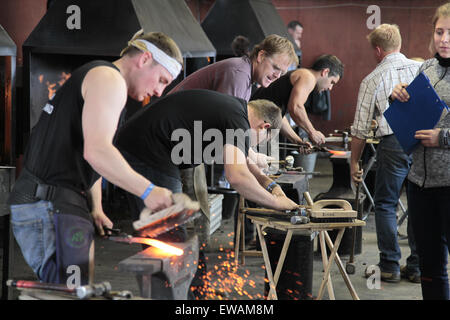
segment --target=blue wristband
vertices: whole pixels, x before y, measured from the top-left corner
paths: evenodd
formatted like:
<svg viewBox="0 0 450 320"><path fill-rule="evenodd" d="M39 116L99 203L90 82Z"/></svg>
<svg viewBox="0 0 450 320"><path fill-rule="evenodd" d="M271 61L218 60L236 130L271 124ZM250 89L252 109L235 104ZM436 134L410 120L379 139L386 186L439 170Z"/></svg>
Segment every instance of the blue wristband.
<svg viewBox="0 0 450 320"><path fill-rule="evenodd" d="M272 192L273 188L274 190L274 185L276 185L278 184L274 181L272 181L266 188L267 191Z"/></svg>
<svg viewBox="0 0 450 320"><path fill-rule="evenodd" d="M155 186L153 183L150 183L149 185L144 192L140 197L144 201L151 192Z"/></svg>

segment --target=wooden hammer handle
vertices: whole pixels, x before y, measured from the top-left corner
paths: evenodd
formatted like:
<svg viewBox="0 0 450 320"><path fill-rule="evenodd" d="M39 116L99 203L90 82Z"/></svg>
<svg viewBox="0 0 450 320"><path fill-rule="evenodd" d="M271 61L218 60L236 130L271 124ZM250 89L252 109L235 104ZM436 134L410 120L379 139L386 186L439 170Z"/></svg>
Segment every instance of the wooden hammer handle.
<svg viewBox="0 0 450 320"><path fill-rule="evenodd" d="M339 209L343 209L345 211L352 210L352 206L351 205L348 201L340 199L331 199L327 200L320 200L314 203L312 207L312 211L320 210L330 205L339 207Z"/></svg>
<svg viewBox="0 0 450 320"><path fill-rule="evenodd" d="M306 201L309 206L313 206L314 203L308 191L307 191L303 193L304 196Z"/></svg>

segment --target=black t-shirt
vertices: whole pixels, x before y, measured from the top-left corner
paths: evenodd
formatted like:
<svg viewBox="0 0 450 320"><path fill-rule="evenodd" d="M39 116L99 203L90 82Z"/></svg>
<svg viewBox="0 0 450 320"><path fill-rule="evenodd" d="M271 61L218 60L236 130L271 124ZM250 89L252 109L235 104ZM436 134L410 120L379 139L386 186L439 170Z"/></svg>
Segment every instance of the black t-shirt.
<svg viewBox="0 0 450 320"><path fill-rule="evenodd" d="M223 161L223 146L227 143L235 145L247 156L249 145L249 136L242 133L247 133L250 128L247 111L247 104L245 100L214 91L198 89L181 91L166 96L136 112L123 126L117 134L116 143L119 150L127 152L147 165L175 178L180 178L179 169L209 162L210 155L219 161ZM238 138L234 139L234 132Z"/></svg>
<svg viewBox="0 0 450 320"><path fill-rule="evenodd" d="M85 64L73 72L71 76L44 107L39 119L32 131L24 157L24 166L34 175L48 184L70 188L76 191L87 191L100 176L93 169L83 156L84 143L82 127L82 113L84 102L81 92L81 86L84 78L91 69L100 66L107 66L119 70L110 62L98 60Z"/></svg>
<svg viewBox="0 0 450 320"><path fill-rule="evenodd" d="M250 100L265 99L273 102L281 109L283 118L288 111L288 104L291 92L293 87L290 78L291 74L294 70L288 72L272 83L266 88L262 87L258 88L252 95Z"/></svg>

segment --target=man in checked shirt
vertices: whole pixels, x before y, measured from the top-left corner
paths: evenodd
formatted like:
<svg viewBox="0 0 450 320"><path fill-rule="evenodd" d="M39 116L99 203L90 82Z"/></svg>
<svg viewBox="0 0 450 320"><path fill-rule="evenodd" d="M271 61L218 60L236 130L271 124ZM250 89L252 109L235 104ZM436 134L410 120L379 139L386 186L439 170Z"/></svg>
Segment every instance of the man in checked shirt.
<svg viewBox="0 0 450 320"><path fill-rule="evenodd" d="M382 113L389 107L389 97L396 85L401 82L409 84L416 76L421 63L408 59L400 52L401 44L401 35L397 25L383 24L372 31L367 38L373 49L378 65L371 73L364 78L360 86L354 122L351 128L352 139L351 146L351 177L354 182L361 182L362 172L358 167L358 163L364 148L366 140L371 130L371 124L373 119L377 120L378 126L375 136L381 139L377 149L377 165L374 195L377 242L380 253L378 266L381 272L381 280L388 282L399 282L402 276L413 282L420 283L420 275L415 244L408 218L408 241L412 254L408 257L406 266L400 267L401 250L398 243L396 211L402 187L411 165L411 158L405 154Z"/></svg>

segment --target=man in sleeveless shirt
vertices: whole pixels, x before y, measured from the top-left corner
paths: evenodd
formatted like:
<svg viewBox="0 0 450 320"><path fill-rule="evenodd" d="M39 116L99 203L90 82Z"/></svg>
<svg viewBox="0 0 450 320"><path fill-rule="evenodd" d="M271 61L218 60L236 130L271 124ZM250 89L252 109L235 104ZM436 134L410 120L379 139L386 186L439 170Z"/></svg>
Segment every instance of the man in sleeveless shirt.
<svg viewBox="0 0 450 320"><path fill-rule="evenodd" d="M106 61L93 61L78 68L45 106L38 122L33 129L25 152L24 166L9 199L13 232L25 259L40 280L44 282L67 284L69 280L82 286L92 280L92 269L94 222L102 235L104 226L111 228L112 223L103 212L101 205L101 176L121 188L142 198L146 206L153 210L159 210L172 204L171 191L154 185L147 179L133 170L113 144L113 139L122 110L126 103L128 95L141 102L148 96L160 96L166 86L177 77L182 67L182 57L179 49L172 39L159 32L144 34L140 31L131 40L119 59L111 63ZM70 276L79 274L79 280Z"/></svg>
<svg viewBox="0 0 450 320"><path fill-rule="evenodd" d="M315 129L308 117L305 106L309 96L315 90L319 92L326 90L332 90L333 86L343 77L343 64L335 55L322 55L316 60L311 68L301 68L288 72L283 76L266 88L260 88L254 92L251 99L267 99L273 102L281 108L283 117L283 123L281 129L281 133L287 137L292 142L302 144L305 142L297 135L290 125L288 120L284 116L288 113L297 125L304 129L313 143L319 145L325 143L325 136L319 131Z"/></svg>

